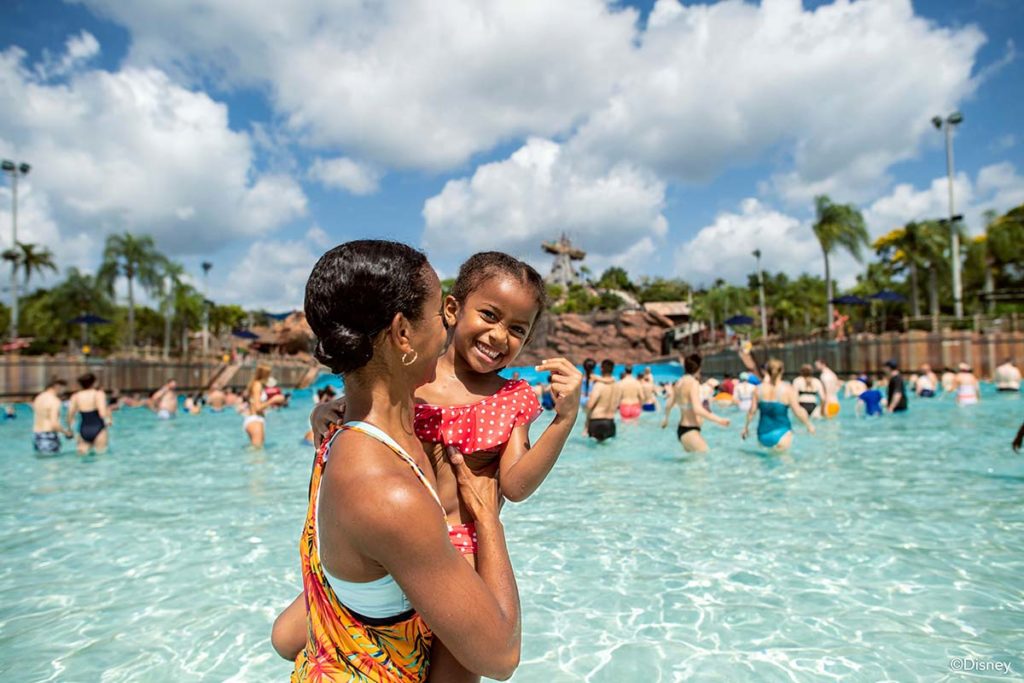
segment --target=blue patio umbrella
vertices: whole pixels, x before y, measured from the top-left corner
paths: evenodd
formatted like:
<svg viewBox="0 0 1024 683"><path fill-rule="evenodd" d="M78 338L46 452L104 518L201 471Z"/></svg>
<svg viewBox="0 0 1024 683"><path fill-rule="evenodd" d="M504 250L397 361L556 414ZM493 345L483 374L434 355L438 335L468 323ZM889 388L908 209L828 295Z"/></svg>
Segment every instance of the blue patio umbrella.
<svg viewBox="0 0 1024 683"><path fill-rule="evenodd" d="M293 311L289 311L287 312L274 314L270 313L266 313L267 317L280 321L285 319L292 315Z"/></svg>
<svg viewBox="0 0 1024 683"><path fill-rule="evenodd" d="M83 347L88 346L88 326L95 324L108 324L112 321L93 314L84 314L70 320L68 324L80 324L82 327L82 339L81 343Z"/></svg>
<svg viewBox="0 0 1024 683"><path fill-rule="evenodd" d="M93 314L84 314L68 321L71 324L82 324L86 325L97 324L108 324L112 321Z"/></svg>
<svg viewBox="0 0 1024 683"><path fill-rule="evenodd" d="M844 295L832 299L830 303L841 305L867 305L869 302L855 295Z"/></svg>
<svg viewBox="0 0 1024 683"><path fill-rule="evenodd" d="M724 324L730 326L752 325L755 321L752 317L744 315L735 315L724 321Z"/></svg>
<svg viewBox="0 0 1024 683"><path fill-rule="evenodd" d="M906 301L906 297L896 292L889 290L884 290L874 294L869 298L876 300L886 302L901 302Z"/></svg>
<svg viewBox="0 0 1024 683"><path fill-rule="evenodd" d="M260 336L248 330L242 329L236 329L232 331L232 335L238 338L252 340L257 338Z"/></svg>

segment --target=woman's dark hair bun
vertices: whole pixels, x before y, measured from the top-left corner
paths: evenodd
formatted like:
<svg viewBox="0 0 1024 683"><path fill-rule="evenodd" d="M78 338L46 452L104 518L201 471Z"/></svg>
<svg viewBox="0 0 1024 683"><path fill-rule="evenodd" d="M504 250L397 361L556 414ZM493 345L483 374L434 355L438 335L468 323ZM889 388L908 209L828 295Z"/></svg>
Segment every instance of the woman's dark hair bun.
<svg viewBox="0 0 1024 683"><path fill-rule="evenodd" d="M334 373L339 374L366 364L373 356L373 340L368 334L357 332L342 325L337 325L327 337L318 338L314 351L314 355L317 360L331 369Z"/></svg>
<svg viewBox="0 0 1024 683"><path fill-rule="evenodd" d="M317 338L314 357L339 375L364 367L373 357L375 340L391 323L397 313L401 313L413 321L419 321L424 304L430 293L429 263L423 253L404 244L382 240L358 240L339 245L323 255L314 267L306 286L305 299L306 319Z"/></svg>

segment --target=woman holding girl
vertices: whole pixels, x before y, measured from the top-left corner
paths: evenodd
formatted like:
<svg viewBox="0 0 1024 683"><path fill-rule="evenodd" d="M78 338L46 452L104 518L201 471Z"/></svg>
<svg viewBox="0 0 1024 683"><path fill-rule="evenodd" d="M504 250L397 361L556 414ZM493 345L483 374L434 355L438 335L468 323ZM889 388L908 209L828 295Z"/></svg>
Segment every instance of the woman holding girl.
<svg viewBox="0 0 1024 683"><path fill-rule="evenodd" d="M782 380L784 367L782 361L772 357L766 364L766 375L754 394L741 437L745 440L749 433L749 425L755 413L759 413L757 432L758 441L762 446L779 451L785 451L791 446L793 434L788 412L790 409L806 427L810 433L814 435L815 430L806 410L802 407L797 393L792 386Z"/></svg>
<svg viewBox="0 0 1024 683"><path fill-rule="evenodd" d="M485 252L472 256L462 267L450 295L439 312L444 325L450 328L451 341L441 359L435 357L436 373L416 390L411 432L419 439L418 450L428 458L434 485L447 522L450 546L467 560L464 565L482 570L483 553L480 520L467 496L459 470L499 477L501 497L521 502L537 488L553 466L574 425L579 408L582 375L565 358L547 360L536 368L538 372L548 372L556 417L534 445L530 446L528 426L542 412L534 392L525 380L505 380L498 373L513 362L529 338L545 304L543 279L528 265L503 253ZM463 646L447 648L436 640L430 656L431 677L437 680L476 680L479 674L493 676L466 657ZM275 626L275 646L284 656L290 656L296 632L288 627L290 607ZM351 419L351 385L346 375L346 420ZM439 634L444 644L450 642L445 634ZM464 598L462 604L474 604Z"/></svg>

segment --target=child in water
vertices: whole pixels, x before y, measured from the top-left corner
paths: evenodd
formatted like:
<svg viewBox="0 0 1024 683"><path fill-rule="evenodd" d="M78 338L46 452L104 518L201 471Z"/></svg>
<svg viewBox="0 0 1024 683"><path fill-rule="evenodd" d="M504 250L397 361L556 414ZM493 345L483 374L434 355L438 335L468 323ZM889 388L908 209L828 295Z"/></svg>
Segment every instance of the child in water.
<svg viewBox="0 0 1024 683"><path fill-rule="evenodd" d="M449 530L453 546L473 564L476 546L475 530L458 495L457 483L449 458L460 460L476 471L497 472L502 495L515 503L524 500L534 492L551 470L573 428L579 411L582 374L565 358L547 359L535 370L550 373L549 385L555 412L554 419L532 447L529 441L529 425L543 412L534 391L524 379L505 380L498 373L513 362L527 342L546 304L544 281L532 267L502 252L481 252L464 262L449 296L445 298L443 314L452 339L438 363L435 380L416 391L414 430L431 458L436 477L436 488L451 525ZM305 606L301 594L276 620L272 637L274 648L285 658L292 659L305 644ZM431 673L466 680L467 673L437 640L431 654Z"/></svg>

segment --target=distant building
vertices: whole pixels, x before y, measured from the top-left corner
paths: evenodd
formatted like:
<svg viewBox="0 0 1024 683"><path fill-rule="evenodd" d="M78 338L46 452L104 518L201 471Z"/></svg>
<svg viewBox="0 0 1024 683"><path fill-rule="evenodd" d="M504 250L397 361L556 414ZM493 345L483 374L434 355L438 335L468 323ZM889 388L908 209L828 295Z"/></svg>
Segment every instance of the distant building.
<svg viewBox="0 0 1024 683"><path fill-rule="evenodd" d="M689 303L685 301L670 301L668 302L648 302L643 304L644 310L663 316L671 320L674 325L681 325L690 320L691 312L691 308Z"/></svg>
<svg viewBox="0 0 1024 683"><path fill-rule="evenodd" d="M573 284L581 284L580 278L573 266L572 261L582 261L587 253L581 249L574 247L568 237L563 233L560 239L556 242L542 242L542 248L547 252L555 256L551 271L545 279L546 283L559 285L566 288Z"/></svg>

